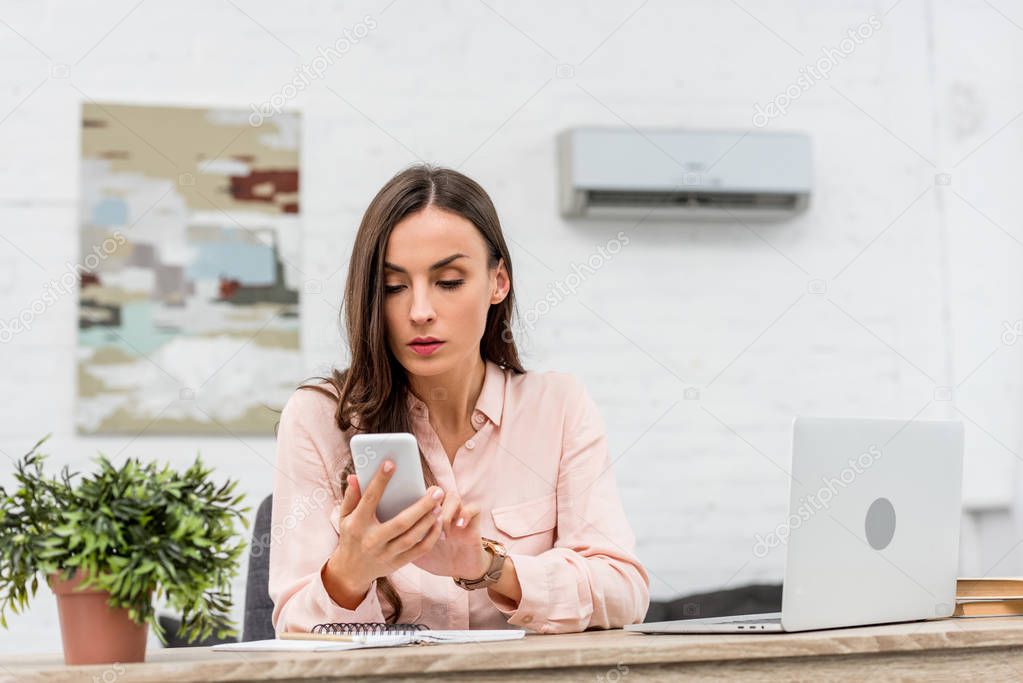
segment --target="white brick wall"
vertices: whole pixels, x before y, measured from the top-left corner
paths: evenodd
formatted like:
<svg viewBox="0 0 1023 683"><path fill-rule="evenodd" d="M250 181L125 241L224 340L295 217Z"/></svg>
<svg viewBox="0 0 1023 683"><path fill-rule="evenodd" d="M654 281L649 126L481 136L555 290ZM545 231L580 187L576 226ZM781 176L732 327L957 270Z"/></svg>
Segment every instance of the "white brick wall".
<svg viewBox="0 0 1023 683"><path fill-rule="evenodd" d="M0 302L5 320L13 316L76 256L77 116L81 99L248 106L266 100L323 48L369 17L376 27L293 104L305 110L303 271L324 290L302 301L306 374L341 360L336 312L355 227L368 200L391 174L417 158L459 167L484 184L497 204L512 249L522 313L621 229L630 244L536 324L523 342L528 368L569 370L583 378L604 413L622 492L658 597L781 577L781 553L753 557L754 534L768 532L785 514L790 417L799 412L905 416L961 416L968 423L967 497L988 512L967 518L963 571L1012 573L1021 566L1010 550L1020 533L1006 507L1014 496L1020 430L1019 347L1001 343L1002 324L1022 319L1017 164L1023 138L1019 27L1023 6L963 0L864 2L627 3L395 2L328 3L213 2L24 3L0 1ZM556 214L553 135L566 126L591 124L747 128L757 103L767 103L872 13L883 27L768 127L807 130L814 138L818 187L809 213L780 225L569 223ZM97 451L186 462L199 450L227 476L240 478L253 506L271 488L272 438L75 438L72 432L75 301L69 296L0 352L0 391L5 398L0 449L13 458L50 430L53 460L85 466ZM11 618L12 631L0 638L0 652L57 650L54 601L43 591L28 614ZM955 386L953 401L934 401L936 386ZM826 295L808 293L809 280L825 279ZM700 400L681 400L685 386L700 387ZM573 65L571 78L555 78L558 64ZM66 65L69 78L50 77L52 65ZM934 185L938 173L950 173L950 185Z"/></svg>

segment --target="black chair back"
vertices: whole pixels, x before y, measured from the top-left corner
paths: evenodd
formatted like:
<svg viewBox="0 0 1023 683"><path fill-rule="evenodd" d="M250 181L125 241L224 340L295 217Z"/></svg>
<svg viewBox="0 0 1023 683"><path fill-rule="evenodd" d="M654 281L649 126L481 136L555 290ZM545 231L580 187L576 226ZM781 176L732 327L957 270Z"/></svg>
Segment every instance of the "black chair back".
<svg viewBox="0 0 1023 683"><path fill-rule="evenodd" d="M250 546L247 578L245 594L244 617L241 641L271 639L275 637L275 631L271 619L273 607L268 591L272 496L268 495L261 503L256 514Z"/></svg>

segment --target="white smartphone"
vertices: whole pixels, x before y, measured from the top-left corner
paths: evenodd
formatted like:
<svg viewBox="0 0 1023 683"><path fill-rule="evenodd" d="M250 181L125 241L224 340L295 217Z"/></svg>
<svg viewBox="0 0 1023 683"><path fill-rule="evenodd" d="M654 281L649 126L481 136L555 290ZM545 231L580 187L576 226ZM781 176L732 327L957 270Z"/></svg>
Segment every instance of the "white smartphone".
<svg viewBox="0 0 1023 683"><path fill-rule="evenodd" d="M407 433L355 434L349 442L361 493L366 492L374 476L385 460L389 459L397 466L383 493L376 512L379 521L386 522L425 495L426 489L418 446L414 435Z"/></svg>

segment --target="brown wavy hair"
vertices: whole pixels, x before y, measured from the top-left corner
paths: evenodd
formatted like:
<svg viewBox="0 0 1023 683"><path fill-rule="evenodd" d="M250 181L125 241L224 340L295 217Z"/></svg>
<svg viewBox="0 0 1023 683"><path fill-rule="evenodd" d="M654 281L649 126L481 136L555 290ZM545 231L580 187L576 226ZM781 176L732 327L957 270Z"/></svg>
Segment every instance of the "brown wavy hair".
<svg viewBox="0 0 1023 683"><path fill-rule="evenodd" d="M337 401L335 420L340 430L366 433L413 432L407 403L409 390L407 374L389 348L383 306L385 289L383 276L386 245L393 228L405 218L429 206L452 212L468 220L478 229L488 248L488 268L495 268L503 258L510 285L506 299L489 307L484 333L480 341L480 356L518 374L524 373L515 343L511 320L514 307L511 259L496 210L489 196L477 182L455 170L418 163L398 173L381 188L365 211L354 242L343 299L341 318L351 355L350 366L343 370L332 369L328 377L314 377L316 384L303 383L299 388L318 391ZM402 610L402 599L386 576L377 580L378 593L394 608L388 622L396 623ZM350 457L343 470L340 482L342 494L347 490L347 476L355 471ZM426 483L431 486L436 481L420 449Z"/></svg>

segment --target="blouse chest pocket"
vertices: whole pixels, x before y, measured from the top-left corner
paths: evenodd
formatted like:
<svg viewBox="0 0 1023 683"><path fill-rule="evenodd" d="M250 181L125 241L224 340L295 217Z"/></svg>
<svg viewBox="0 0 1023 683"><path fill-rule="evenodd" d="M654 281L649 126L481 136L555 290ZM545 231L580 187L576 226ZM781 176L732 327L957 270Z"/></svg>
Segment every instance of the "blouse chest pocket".
<svg viewBox="0 0 1023 683"><path fill-rule="evenodd" d="M553 547L554 531L557 524L557 494L553 492L543 496L510 505L492 508L491 515L494 525L498 531L510 540L511 549L518 552L529 552L538 553Z"/></svg>

